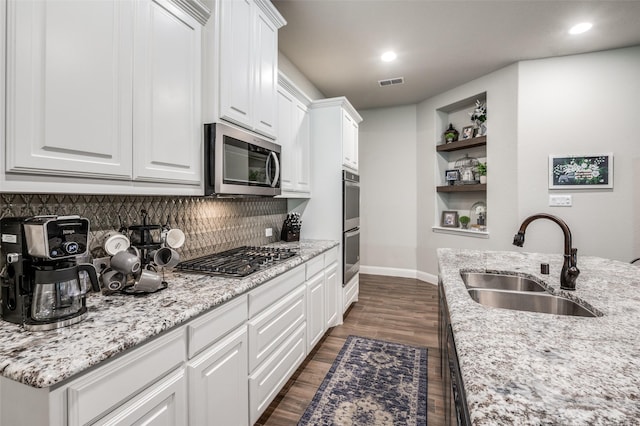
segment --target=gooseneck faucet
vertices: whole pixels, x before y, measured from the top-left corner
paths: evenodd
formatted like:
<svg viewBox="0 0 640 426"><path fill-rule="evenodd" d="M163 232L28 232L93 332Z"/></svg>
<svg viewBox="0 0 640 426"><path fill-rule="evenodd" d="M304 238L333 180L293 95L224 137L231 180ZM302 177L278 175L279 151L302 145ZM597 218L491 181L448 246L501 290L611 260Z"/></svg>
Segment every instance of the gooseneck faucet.
<svg viewBox="0 0 640 426"><path fill-rule="evenodd" d="M572 241L571 232L567 224L561 219L550 214L540 213L529 217L523 221L518 232L514 237L513 244L522 248L525 240L525 231L529 224L535 220L540 219L547 219L552 221L559 225L563 232L564 236L564 261L560 277L561 289L568 290L576 290L576 280L580 272L577 266L577 249L572 247Z"/></svg>

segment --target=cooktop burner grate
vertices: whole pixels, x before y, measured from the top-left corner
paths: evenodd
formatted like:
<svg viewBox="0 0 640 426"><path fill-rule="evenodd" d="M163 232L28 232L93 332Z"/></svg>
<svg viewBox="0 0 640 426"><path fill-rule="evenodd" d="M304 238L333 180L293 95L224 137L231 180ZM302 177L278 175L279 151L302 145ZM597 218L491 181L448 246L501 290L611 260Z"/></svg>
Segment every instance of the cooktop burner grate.
<svg viewBox="0 0 640 426"><path fill-rule="evenodd" d="M219 275L238 277L244 277L297 255L297 253L290 248L278 247L262 247L245 246L219 253L208 255L182 262L177 265L176 269L183 271L190 271L211 273Z"/></svg>

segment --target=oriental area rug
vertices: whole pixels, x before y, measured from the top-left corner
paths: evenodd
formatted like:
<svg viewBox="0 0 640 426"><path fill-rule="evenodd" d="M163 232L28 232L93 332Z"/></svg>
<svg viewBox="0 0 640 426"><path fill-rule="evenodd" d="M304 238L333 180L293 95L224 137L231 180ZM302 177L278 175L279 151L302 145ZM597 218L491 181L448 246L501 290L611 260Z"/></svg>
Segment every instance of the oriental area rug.
<svg viewBox="0 0 640 426"><path fill-rule="evenodd" d="M318 425L354 426L413 425L427 425L427 349L355 336L349 336L327 375L297 426Z"/></svg>

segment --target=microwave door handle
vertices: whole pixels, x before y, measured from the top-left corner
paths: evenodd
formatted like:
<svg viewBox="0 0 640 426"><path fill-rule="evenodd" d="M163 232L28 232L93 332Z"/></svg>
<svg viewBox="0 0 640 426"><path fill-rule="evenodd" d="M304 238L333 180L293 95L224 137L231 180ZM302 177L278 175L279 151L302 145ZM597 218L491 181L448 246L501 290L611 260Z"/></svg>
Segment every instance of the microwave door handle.
<svg viewBox="0 0 640 426"><path fill-rule="evenodd" d="M270 175L270 166L271 160L272 158L275 165L275 175L273 181L270 183L271 187L276 187L279 181L280 169L279 161L276 153L272 151L269 155L267 162L267 165L268 175Z"/></svg>

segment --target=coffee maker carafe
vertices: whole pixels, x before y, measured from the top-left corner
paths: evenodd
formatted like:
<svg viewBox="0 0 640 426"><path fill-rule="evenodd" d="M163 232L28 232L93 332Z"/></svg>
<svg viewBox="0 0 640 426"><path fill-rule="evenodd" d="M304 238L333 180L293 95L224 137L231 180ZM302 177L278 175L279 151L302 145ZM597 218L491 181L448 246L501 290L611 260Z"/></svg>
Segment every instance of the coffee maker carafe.
<svg viewBox="0 0 640 426"><path fill-rule="evenodd" d="M2 257L0 256L2 301L2 319L22 325L28 330L39 331L53 329L77 323L87 317L86 294L89 290L80 277L81 270L87 273L93 290L100 291L95 268L90 264L77 264L75 258L87 251L89 228L89 220L78 216L38 216L25 218L5 218L0 221Z"/></svg>

